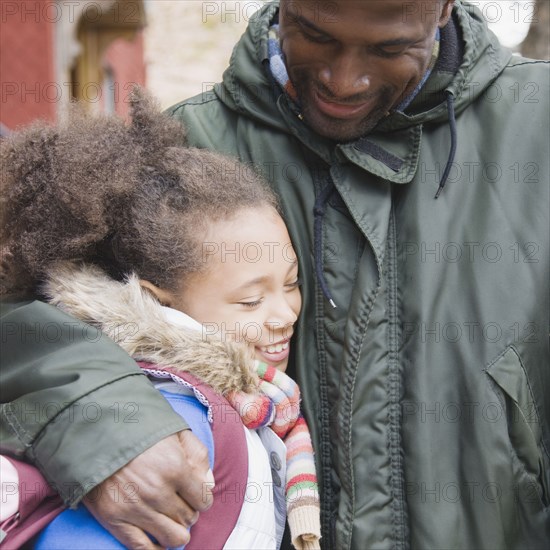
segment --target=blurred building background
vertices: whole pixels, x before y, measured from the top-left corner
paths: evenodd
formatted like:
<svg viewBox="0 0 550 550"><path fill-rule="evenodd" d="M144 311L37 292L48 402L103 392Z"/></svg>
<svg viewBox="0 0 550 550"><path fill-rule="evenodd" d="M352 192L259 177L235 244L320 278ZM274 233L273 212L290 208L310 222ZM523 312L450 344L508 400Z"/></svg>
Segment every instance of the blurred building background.
<svg viewBox="0 0 550 550"><path fill-rule="evenodd" d="M128 110L127 96L134 83L147 86L165 107L209 88L219 79L228 62L233 46L244 30L251 15L264 4L262 0L0 0L0 75L1 89L0 112L0 131L4 133L38 118L54 120L64 117L71 99L83 100L89 109L99 112L116 113L124 117ZM529 56L550 58L549 32L549 0L473 0L504 44Z"/></svg>
<svg viewBox="0 0 550 550"><path fill-rule="evenodd" d="M0 76L1 86L0 119L2 134L38 118L56 120L64 117L71 100L81 100L92 111L126 115L128 111L127 97L134 84L146 85L160 100L163 107L200 92L219 78L228 62L233 45L242 33L250 16L263 5L263 1L135 0L0 0Z"/></svg>
<svg viewBox="0 0 550 550"><path fill-rule="evenodd" d="M125 115L127 111L126 95L128 82L146 83L144 53L145 10L142 0L103 0L98 2L67 0L0 0L1 13L0 30L0 71L1 87L0 120L5 131L39 118L54 120L63 116L71 99L84 100L91 110Z"/></svg>

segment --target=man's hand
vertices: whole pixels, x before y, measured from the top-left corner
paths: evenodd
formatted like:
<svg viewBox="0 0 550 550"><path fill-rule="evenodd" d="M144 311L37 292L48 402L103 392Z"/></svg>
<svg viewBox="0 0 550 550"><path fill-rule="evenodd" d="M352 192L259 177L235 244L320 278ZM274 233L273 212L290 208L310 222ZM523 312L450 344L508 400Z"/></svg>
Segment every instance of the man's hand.
<svg viewBox="0 0 550 550"><path fill-rule="evenodd" d="M213 503L211 491L214 485L213 475L209 467L207 450L190 430L185 430L164 439L145 451L100 484L84 497L83 502L99 522L124 545L133 549L148 549L158 548L145 533L152 535L163 548L174 548L189 543L189 528L197 521L199 512L207 510Z"/></svg>

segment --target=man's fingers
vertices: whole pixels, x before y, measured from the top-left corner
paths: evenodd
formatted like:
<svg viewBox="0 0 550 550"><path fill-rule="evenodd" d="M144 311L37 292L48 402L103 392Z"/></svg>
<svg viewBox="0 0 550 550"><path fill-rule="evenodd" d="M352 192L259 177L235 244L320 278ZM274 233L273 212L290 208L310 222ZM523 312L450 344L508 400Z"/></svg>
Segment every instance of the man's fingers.
<svg viewBox="0 0 550 550"><path fill-rule="evenodd" d="M168 520L180 525L186 530L189 530L198 520L199 516L199 512L189 506L185 500L184 500L175 493L166 503L167 507L157 507L157 513ZM145 525L144 521L150 521L151 516L148 518L144 518L138 522L137 517L135 520L140 526Z"/></svg>
<svg viewBox="0 0 550 550"><path fill-rule="evenodd" d="M198 520L199 516L199 512L191 509L187 505L182 505L176 510L174 514L170 514L169 517L185 528L190 529Z"/></svg>
<svg viewBox="0 0 550 550"><path fill-rule="evenodd" d="M213 501L212 490L214 486L214 480L212 472L209 467L208 452L206 448L194 434L190 430L186 430L177 434L181 446L189 461L193 475L189 475L190 471L179 477L177 490L181 497L188 503L190 507L198 511L205 511L212 505Z"/></svg>
<svg viewBox="0 0 550 550"><path fill-rule="evenodd" d="M115 536L126 548L130 548L133 550L162 550L163 546L156 544L140 529L132 525L125 525L123 529L115 535Z"/></svg>
<svg viewBox="0 0 550 550"><path fill-rule="evenodd" d="M186 510L183 515L185 519L181 523L163 514L156 513L143 517L128 519L119 518L107 524L101 517L96 517L111 533L120 542L125 546L134 550L159 550L163 548L175 548L186 545L190 541L189 529L198 518L198 513L193 513L187 506L183 506ZM155 539L158 544L153 543L147 533ZM130 522L139 522L139 527L135 525ZM92 515L95 510L91 509Z"/></svg>
<svg viewBox="0 0 550 550"><path fill-rule="evenodd" d="M208 450L189 429L167 437L131 461L91 491L84 499L84 503L100 523L126 547L149 550L160 547L155 546L146 533L155 538L163 548L173 548L185 545L190 540L189 529L198 519L199 512L208 509L212 503L213 475L209 468Z"/></svg>
<svg viewBox="0 0 550 550"><path fill-rule="evenodd" d="M131 548L133 550L162 550L162 547L156 544L138 527L132 524L120 520L107 523L103 521L101 517L94 514L94 510L90 507L90 511L103 526L122 544L127 548Z"/></svg>
<svg viewBox="0 0 550 550"><path fill-rule="evenodd" d="M146 531L154 537L162 548L177 548L186 545L190 539L189 529L186 527L164 515L158 515L149 527L146 527Z"/></svg>
<svg viewBox="0 0 550 550"><path fill-rule="evenodd" d="M211 470L208 470L202 478L200 484L196 476L193 481L187 480L183 482L178 489L181 498L185 493L185 501L193 508L197 511L203 512L209 509L213 503L213 494L212 492L215 486L214 477ZM182 494L180 491L182 487L186 491Z"/></svg>

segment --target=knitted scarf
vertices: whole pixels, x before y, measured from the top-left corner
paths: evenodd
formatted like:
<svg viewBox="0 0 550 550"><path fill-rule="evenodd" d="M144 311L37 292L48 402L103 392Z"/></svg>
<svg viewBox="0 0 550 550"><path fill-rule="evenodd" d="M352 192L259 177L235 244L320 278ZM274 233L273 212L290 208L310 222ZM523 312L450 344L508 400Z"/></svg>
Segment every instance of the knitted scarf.
<svg viewBox="0 0 550 550"><path fill-rule="evenodd" d="M279 28L279 24L275 23L269 28L268 35L268 50L270 70L275 80L284 92L292 101L298 107L300 107L297 93L288 75L283 53L280 47ZM440 47L440 31L437 29L435 40L429 65L421 80L412 92L402 100L395 110L399 112L403 112L418 94L430 75L438 59Z"/></svg>
<svg viewBox="0 0 550 550"><path fill-rule="evenodd" d="M279 28L279 24L275 23L268 29L268 52L270 69L273 77L281 88L298 107L299 103L296 91L292 83L289 78L284 58L284 55L280 47Z"/></svg>
<svg viewBox="0 0 550 550"><path fill-rule="evenodd" d="M229 394L228 400L240 415L244 425L251 429L268 426L284 441L287 450L286 493L287 516L291 534L292 544L299 550L312 550L320 548L320 506L317 480L310 433L305 419L300 412L300 391L298 385L289 376L273 367L257 361L254 367L260 380L261 394L256 395L240 392Z"/></svg>

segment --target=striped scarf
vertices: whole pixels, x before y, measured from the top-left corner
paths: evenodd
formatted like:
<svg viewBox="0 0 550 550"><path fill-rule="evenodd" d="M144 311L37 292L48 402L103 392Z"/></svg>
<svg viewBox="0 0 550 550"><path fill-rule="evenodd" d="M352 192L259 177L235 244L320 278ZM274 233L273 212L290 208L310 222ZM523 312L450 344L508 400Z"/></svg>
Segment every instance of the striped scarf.
<svg viewBox="0 0 550 550"><path fill-rule="evenodd" d="M287 71L283 53L280 47L279 30L279 24L275 23L268 29L268 52L270 68L272 75L281 88L297 106L299 103L296 91L292 83L289 78Z"/></svg>
<svg viewBox="0 0 550 550"><path fill-rule="evenodd" d="M261 395L253 395L240 392L228 396L228 400L239 413L244 424L251 429L268 426L285 442L287 456L286 483L286 494L287 516L291 534L292 544L299 550L310 550L319 549L320 529L320 506L317 480L310 433L305 419L300 412L300 391L298 385L289 376L273 367L256 361L255 368L260 380Z"/></svg>

